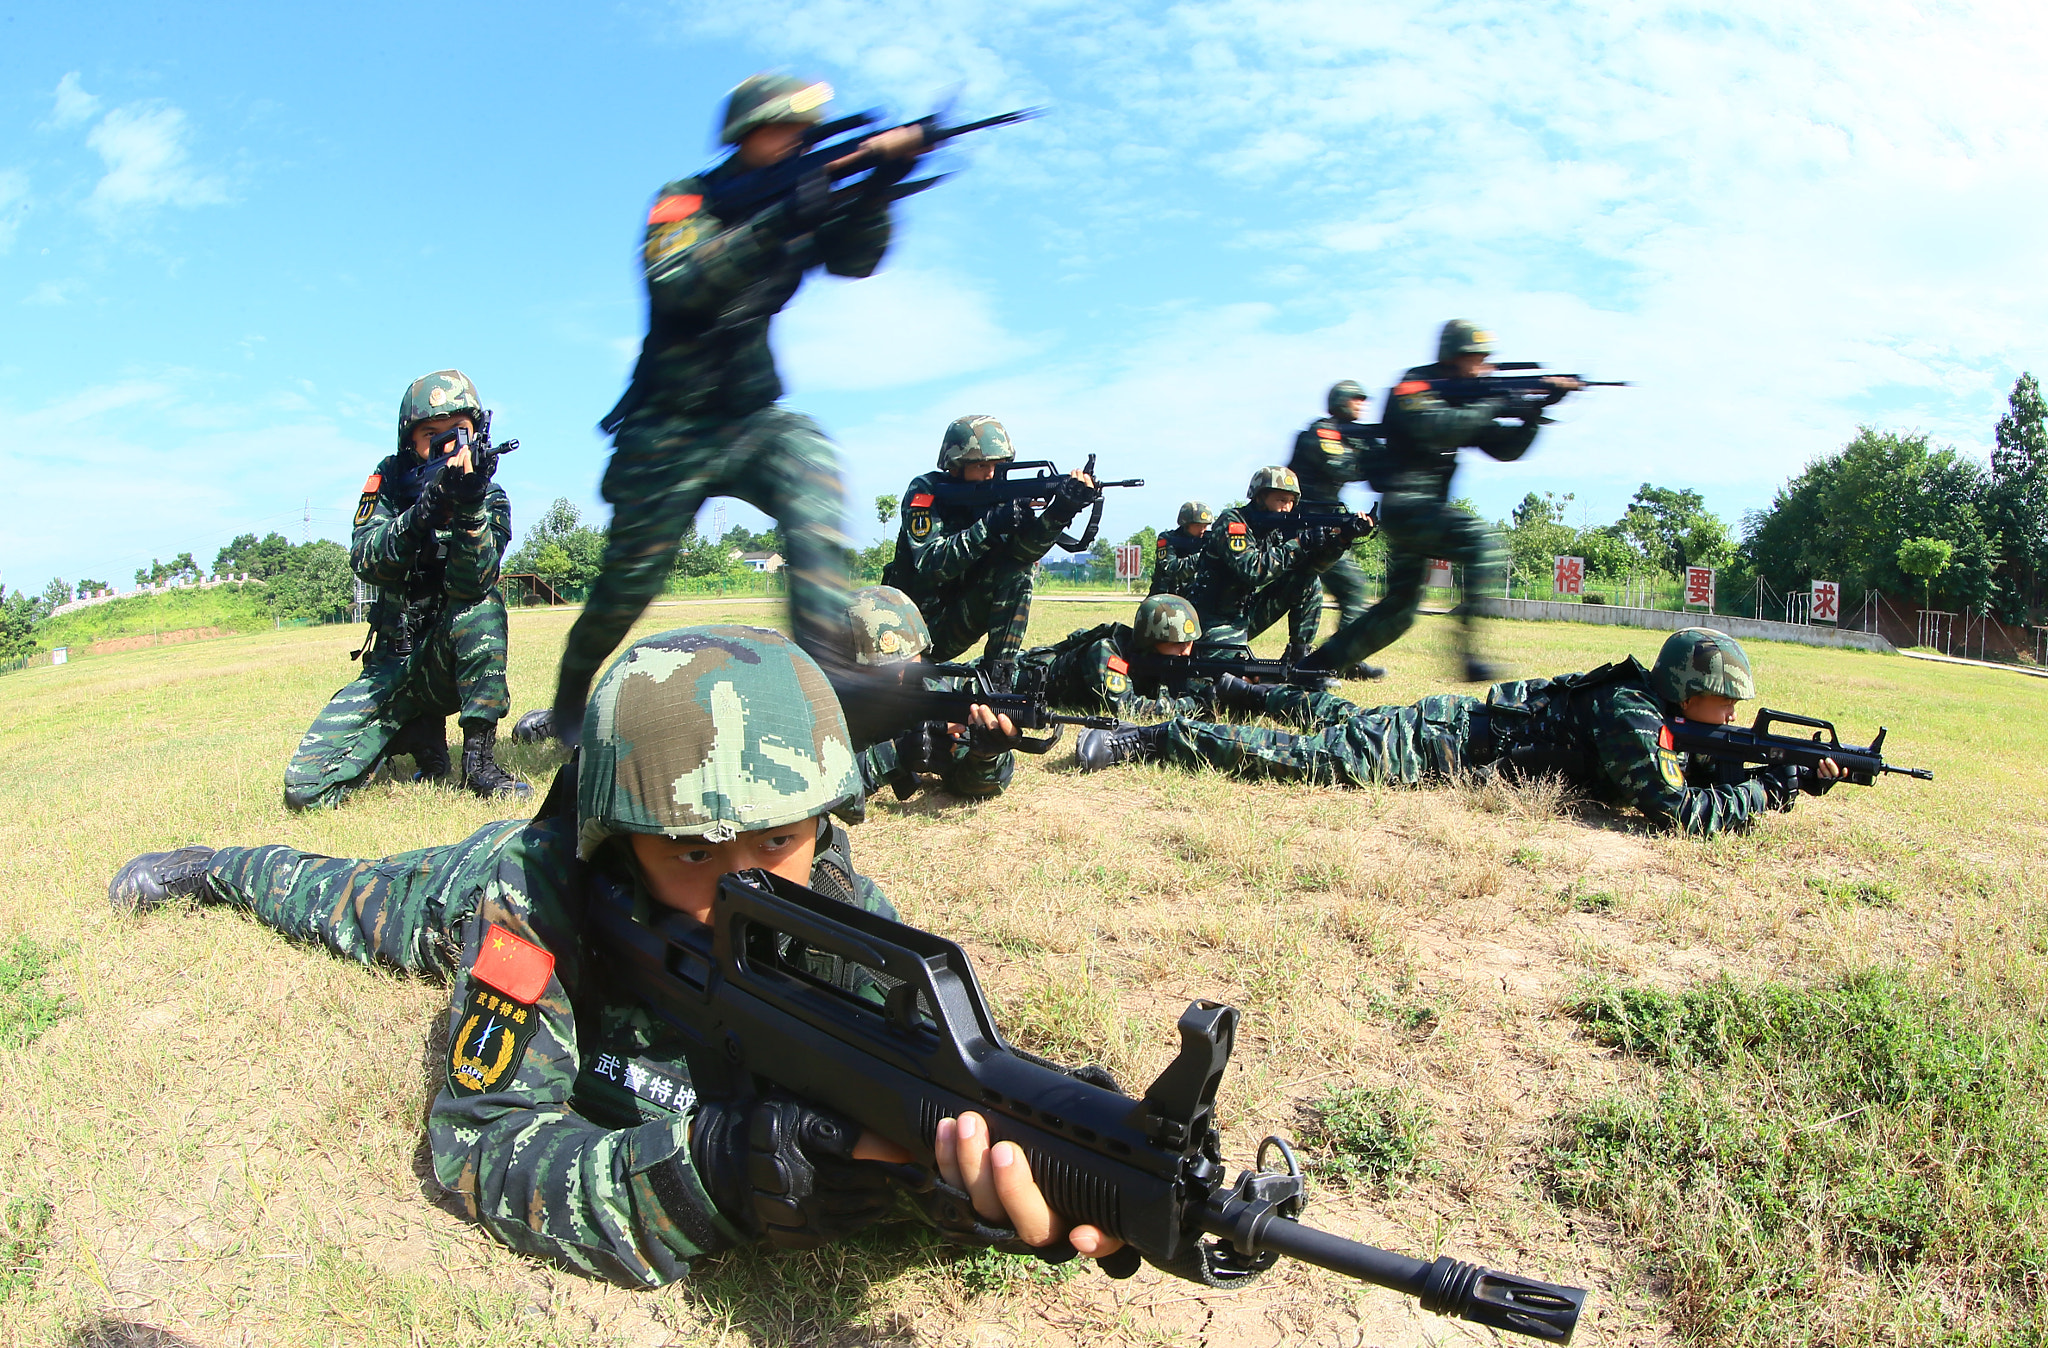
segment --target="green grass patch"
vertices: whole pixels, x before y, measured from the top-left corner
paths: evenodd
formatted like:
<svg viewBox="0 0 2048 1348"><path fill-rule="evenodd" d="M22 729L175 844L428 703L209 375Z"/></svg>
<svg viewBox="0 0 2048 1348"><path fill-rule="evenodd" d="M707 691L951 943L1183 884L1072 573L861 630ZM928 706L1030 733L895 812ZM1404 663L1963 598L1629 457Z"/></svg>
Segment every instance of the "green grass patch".
<svg viewBox="0 0 2048 1348"><path fill-rule="evenodd" d="M1422 1155L1433 1123L1429 1112L1400 1089L1351 1086L1333 1089L1305 1108L1301 1140L1308 1153L1306 1169L1318 1178L1350 1185L1392 1187L1428 1169Z"/></svg>
<svg viewBox="0 0 2048 1348"><path fill-rule="evenodd" d="M1897 902L1897 894L1893 885L1885 881L1849 880L1809 874L1805 882L1810 889L1827 898L1840 903L1850 903L1876 907L1891 907Z"/></svg>
<svg viewBox="0 0 2048 1348"><path fill-rule="evenodd" d="M47 1199L36 1197L9 1198L0 1211L0 1304L25 1301L33 1295L36 1276L42 1262L40 1252L55 1209Z"/></svg>
<svg viewBox="0 0 2048 1348"><path fill-rule="evenodd" d="M2048 1046L2036 1025L1929 991L1898 973L1866 972L1814 988L1718 981L1675 995L1650 988L1593 987L1571 1009L1597 1039L1662 1067L1649 1099L1609 1097L1565 1119L1548 1157L1555 1196L1612 1218L1642 1246L1650 1284L1665 1293L1673 1323L1688 1341L1719 1344L2044 1342L2043 1280L2048 1273Z"/></svg>
<svg viewBox="0 0 2048 1348"><path fill-rule="evenodd" d="M948 1266L950 1274L969 1293L979 1295L1011 1291L1021 1284L1058 1285L1069 1281L1089 1265L1087 1259L1077 1258L1058 1264L1050 1264L1034 1256L1013 1254L991 1249L979 1249L965 1252Z"/></svg>
<svg viewBox="0 0 2048 1348"><path fill-rule="evenodd" d="M1610 913L1620 905L1620 897L1612 891L1587 889L1575 882L1561 892L1560 898L1569 910L1586 913Z"/></svg>
<svg viewBox="0 0 2048 1348"><path fill-rule="evenodd" d="M43 985L53 960L63 952L39 944L27 935L18 936L11 947L0 949L0 1048L25 1048L70 1011L63 996L48 991Z"/></svg>

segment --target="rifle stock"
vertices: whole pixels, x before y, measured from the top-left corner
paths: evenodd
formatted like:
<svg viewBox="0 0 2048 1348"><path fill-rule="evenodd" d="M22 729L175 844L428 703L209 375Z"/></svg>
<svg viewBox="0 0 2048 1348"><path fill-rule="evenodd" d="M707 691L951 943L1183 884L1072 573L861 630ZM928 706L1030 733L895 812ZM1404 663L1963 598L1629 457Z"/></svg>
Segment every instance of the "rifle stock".
<svg viewBox="0 0 2048 1348"><path fill-rule="evenodd" d="M932 1183L938 1122L973 1109L989 1121L991 1138L1018 1144L1052 1207L1070 1221L1094 1224L1167 1272L1214 1287L1243 1285L1287 1255L1420 1298L1427 1309L1554 1342L1569 1342L1585 1292L1500 1274L1446 1258L1427 1263L1301 1226L1302 1178L1284 1141L1268 1139L1251 1169L1228 1182L1215 1123L1215 1098L1232 1048L1239 1012L1217 1002L1195 1001L1179 1019L1180 1054L1137 1100L1010 1047L998 1031L967 956L956 944L758 870L723 876L708 928L667 909L637 921L626 891L600 880L593 909L594 928L626 987L685 1040L700 1091L752 1095L766 1082L845 1116L912 1153L918 1168L896 1172L899 1180L917 1189ZM1266 1147L1275 1145L1289 1164L1285 1171L1263 1170Z"/></svg>

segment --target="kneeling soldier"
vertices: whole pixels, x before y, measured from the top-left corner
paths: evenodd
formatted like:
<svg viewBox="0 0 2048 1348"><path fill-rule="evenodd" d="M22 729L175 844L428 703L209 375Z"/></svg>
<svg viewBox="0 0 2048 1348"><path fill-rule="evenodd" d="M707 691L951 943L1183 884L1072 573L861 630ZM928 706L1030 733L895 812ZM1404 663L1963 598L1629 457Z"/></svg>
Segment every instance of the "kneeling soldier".
<svg viewBox="0 0 2048 1348"><path fill-rule="evenodd" d="M1290 656L1305 654L1318 628L1323 594L1319 575L1345 553L1349 542L1330 530L1313 530L1291 539L1274 528L1260 534L1247 520L1244 507L1232 507L1218 516L1208 531L1186 595L1203 619L1205 644L1247 644L1283 617L1288 618ZM1247 490L1250 510L1289 515L1296 507L1301 487L1293 470L1273 465L1254 473Z"/></svg>
<svg viewBox="0 0 2048 1348"><path fill-rule="evenodd" d="M679 1038L616 985L587 920L601 888L629 893L637 911L674 910L705 921L723 874L756 867L892 917L881 891L853 870L846 833L832 817L858 818L862 794L844 718L820 669L782 635L761 629L721 626L670 631L638 640L608 670L589 699L580 765L565 767L538 818L493 823L462 842L375 861L331 859L280 846L183 849L135 858L109 884L116 910L149 909L181 897L248 908L269 925L363 963L384 963L451 983L448 1066L427 1121L435 1177L470 1216L506 1244L627 1285L660 1285L684 1275L693 1257L762 1238L786 1247L810 1247L861 1229L887 1212L892 1197L881 1162L910 1159L841 1117L779 1094L744 1100L700 1098ZM936 1147L946 1203L929 1204L948 1239L1020 1248L1107 1254L1118 1243L1091 1226L1064 1231L1011 1143L988 1148L986 1121L970 1113L940 1124ZM805 1180L770 1190L761 1177ZM716 1064L697 1064L707 1081L721 1078ZM982 1223L962 1220L969 1200Z"/></svg>
<svg viewBox="0 0 2048 1348"><path fill-rule="evenodd" d="M996 715L990 708L976 704L967 724L934 721L860 750L859 764L864 790L870 796L887 784L899 799L907 799L927 783L926 774L935 775L941 788L952 795L974 799L1001 794L1012 779L1017 732L1009 717ZM853 662L868 669L923 660L932 640L919 610L902 591L888 586L872 586L856 591L848 613Z"/></svg>
<svg viewBox="0 0 2048 1348"><path fill-rule="evenodd" d="M1557 775L1611 805L1633 805L1656 824L1706 835L1741 825L1764 808L1790 811L1798 793L1824 794L1841 774L1832 758L1811 775L1793 767L1762 767L1731 775L1710 759L1683 758L1662 739L1669 716L1720 726L1731 722L1736 702L1755 696L1750 664L1734 638L1710 629L1692 628L1672 634L1649 670L1632 657L1587 673L1495 684L1483 699L1450 694L1429 696L1412 705L1360 709L1340 699L1284 686L1260 687L1231 679L1221 698L1228 709L1268 715L1304 727L1303 734L1177 719L1156 725L1091 731L1081 737L1076 754L1088 771L1127 761L1170 762L1183 767L1214 767L1245 777L1328 785L1407 784L1490 768L1511 776Z"/></svg>
<svg viewBox="0 0 2048 1348"><path fill-rule="evenodd" d="M1151 583L1148 594L1180 594L1191 585L1206 534L1215 520L1214 512L1204 503L1192 500L1183 503L1178 512L1176 528L1157 537Z"/></svg>
<svg viewBox="0 0 2048 1348"><path fill-rule="evenodd" d="M286 770L284 800L293 810L335 804L364 783L387 756L411 755L422 778L440 779L449 773L444 717L458 712L464 741L460 781L480 796L528 797L532 790L494 761L496 726L508 709L506 610L498 589L499 565L511 533L509 500L491 479L497 457L482 440L435 455L431 441L458 428L475 437L486 415L472 382L458 370L442 370L413 382L400 404L397 452L381 461L365 485L354 520L351 569L377 591L361 675L337 693L304 736Z"/></svg>

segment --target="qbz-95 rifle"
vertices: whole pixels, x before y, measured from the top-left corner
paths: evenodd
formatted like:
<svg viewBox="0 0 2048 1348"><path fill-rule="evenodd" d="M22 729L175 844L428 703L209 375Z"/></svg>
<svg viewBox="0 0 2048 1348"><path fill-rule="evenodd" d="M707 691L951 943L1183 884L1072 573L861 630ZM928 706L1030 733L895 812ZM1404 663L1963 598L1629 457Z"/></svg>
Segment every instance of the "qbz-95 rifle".
<svg viewBox="0 0 2048 1348"><path fill-rule="evenodd" d="M1238 645L1197 645L1189 655L1169 655L1143 650L1130 658L1131 672L1137 678L1172 688L1197 679L1218 680L1225 674L1263 685L1291 684L1320 690L1332 676L1329 671L1302 671L1286 660L1268 660L1255 657L1249 647Z"/></svg>
<svg viewBox="0 0 2048 1348"><path fill-rule="evenodd" d="M1576 374L1528 373L1546 369L1543 362L1498 362L1491 365L1494 372L1466 377L1447 377L1430 380L1409 380L1397 385L1393 392L1397 396L1429 390L1453 405L1462 405L1491 400L1506 400L1511 406L1503 415L1512 416L1534 411L1557 400L1563 392L1547 382L1551 378L1576 379L1582 387L1626 387L1629 381L1597 381Z"/></svg>
<svg viewBox="0 0 2048 1348"><path fill-rule="evenodd" d="M382 490L404 509L417 500L444 470L455 455L467 448L472 453L472 471L482 471L487 476L494 472L496 458L519 449L519 441L515 439L494 446L490 438L491 412L481 413L478 430L473 437L466 428L458 426L431 438L428 457L408 466L403 473L385 479Z"/></svg>
<svg viewBox="0 0 2048 1348"><path fill-rule="evenodd" d="M1358 513L1339 502L1297 501L1291 511L1271 511L1248 505L1240 508L1240 515L1253 533L1261 535L1277 533L1286 538L1300 538L1304 533L1326 529L1334 530L1346 546L1360 538L1367 536L1377 527L1376 515Z"/></svg>
<svg viewBox="0 0 2048 1348"><path fill-rule="evenodd" d="M934 510L982 515L1015 501L1049 501L1068 477L1049 461L997 463L995 477L977 482L949 479L938 482L932 490ZM1085 552L1096 539L1104 504L1102 490L1145 486L1143 478L1094 482L1097 492L1088 523L1079 538L1063 533L1056 544L1068 552ZM1081 472L1094 476L1096 456L1091 454ZM1041 471L1027 475L1021 473L1029 468Z"/></svg>
<svg viewBox="0 0 2048 1348"><path fill-rule="evenodd" d="M846 715L857 748L877 743L930 721L968 724L972 705L986 705L999 715L1008 715L1017 731L1052 730L1049 736L1020 735L1015 748L1031 754L1046 754L1057 744L1066 725L1112 730L1117 724L1115 717L1075 715L1052 711L1049 698L1049 667L1003 660L992 665L908 662L871 669L836 669L827 673Z"/></svg>
<svg viewBox="0 0 2048 1348"><path fill-rule="evenodd" d="M1868 747L1843 744L1832 722L1765 708L1759 710L1752 726L1718 725L1678 718L1668 720L1663 731L1664 747L1738 763L1796 767L1803 772L1815 772L1823 760L1833 759L1843 770L1842 780L1870 787L1879 775L1896 774L1924 780L1934 780L1930 769L1902 768L1884 762L1881 751L1887 732L1882 726ZM1769 728L1775 724L1798 725L1815 731L1810 738L1772 734Z"/></svg>
<svg viewBox="0 0 2048 1348"><path fill-rule="evenodd" d="M1289 1145L1276 1137L1262 1143L1253 1167L1230 1179L1221 1157L1214 1105L1240 1016L1233 1007L1198 1000L1179 1018L1180 1053L1138 1100L1010 1047L999 1033L965 953L956 944L758 870L723 876L708 927L664 909L642 924L624 890L600 884L593 919L623 985L690 1044L689 1059L724 1077L699 1088L747 1097L769 1084L848 1117L917 1158L895 1178L916 1190L931 1185L938 1122L972 1110L988 1119L991 1139L1019 1145L1052 1208L1070 1221L1090 1223L1127 1244L1102 1262L1106 1272L1127 1276L1141 1259L1180 1277L1213 1287L1243 1286L1286 1255L1418 1298L1426 1309L1552 1342L1569 1342L1585 1292L1495 1272L1444 1256L1427 1263L1302 1226L1303 1178ZM820 955L880 996L875 1001L816 974ZM1267 1152L1277 1151L1286 1168L1266 1170Z"/></svg>

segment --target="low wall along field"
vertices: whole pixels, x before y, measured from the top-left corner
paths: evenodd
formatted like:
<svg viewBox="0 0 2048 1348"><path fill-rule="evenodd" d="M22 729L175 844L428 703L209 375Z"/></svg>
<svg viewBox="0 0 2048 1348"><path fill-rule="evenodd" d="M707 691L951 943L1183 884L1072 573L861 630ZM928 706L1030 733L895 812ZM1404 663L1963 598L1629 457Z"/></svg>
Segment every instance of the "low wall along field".
<svg viewBox="0 0 2048 1348"><path fill-rule="evenodd" d="M1735 837L1669 838L1547 785L1351 791L1260 786L1146 766L1081 777L1067 747L1021 762L1010 792L987 803L879 798L854 834L854 855L912 921L965 943L1013 1041L1061 1060L1103 1062L1136 1091L1172 1056L1174 1017L1197 996L1232 1002L1246 1017L1219 1100L1224 1155L1239 1166L1272 1131L1295 1137L1316 1177L1306 1219L1338 1233L1427 1257L1438 1252L1593 1290L1581 1344L2039 1343L2048 1125L2048 723L2032 680L1869 653L1759 642L1749 646L1765 704L1834 719L1858 742L1889 725L1888 754L1937 778L1839 789ZM334 856L376 856L458 840L499 813L466 794L379 784L336 812L292 817L279 806L282 765L324 699L349 678L360 629L343 625L156 646L8 676L0 740L0 1233L0 1344L1477 1344L1502 1340L1310 1267L1285 1266L1251 1289L1218 1293L1144 1269L1130 1282L988 1254L960 1257L905 1221L812 1254L728 1254L656 1293L597 1284L503 1250L438 1196L421 1154L422 1114L446 1062L440 989L336 960L217 907L119 919L106 910L105 881L133 853L182 845L276 842ZM1658 649L1663 632L1499 621L1488 640L1522 674L1560 673ZM1384 657L1391 677L1346 695L1401 702L1449 686L1449 623L1430 616ZM544 704L571 614L528 610L512 617L513 711ZM651 623L782 620L779 602L661 608ZM1033 642L1105 619L1103 605L1042 603ZM503 746L511 767L540 784L561 761L553 746Z"/></svg>

